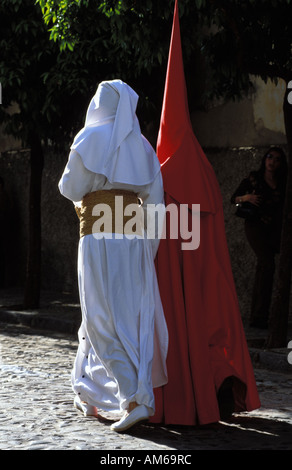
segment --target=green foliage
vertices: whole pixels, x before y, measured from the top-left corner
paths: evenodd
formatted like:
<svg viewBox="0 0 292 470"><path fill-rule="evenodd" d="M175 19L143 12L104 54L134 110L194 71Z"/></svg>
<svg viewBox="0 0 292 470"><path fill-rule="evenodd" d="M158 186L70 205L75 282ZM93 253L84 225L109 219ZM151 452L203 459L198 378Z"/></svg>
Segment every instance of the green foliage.
<svg viewBox="0 0 292 470"><path fill-rule="evenodd" d="M34 129L46 140L59 141L81 126L87 104L98 83L103 79L122 78L135 88L140 96L139 104L143 121L149 123L153 116L159 120L173 15L174 0L104 0L36 0L36 4L30 0L2 0L0 6L0 76L3 104L0 108L0 120L7 119L7 129L25 140L30 127ZM280 77L291 81L292 60L291 53L292 46L290 22L292 0L250 0L243 2L236 0L179 0L179 9L184 60L190 97L195 92L193 83L198 72L194 68L198 56L204 59L200 75L206 70L204 89L207 97L218 96L235 99L250 88L250 74L259 75L265 80L269 77L275 80ZM6 107L13 102L19 103L20 112L11 119L5 112Z"/></svg>
<svg viewBox="0 0 292 470"><path fill-rule="evenodd" d="M67 48L72 51L75 44L75 37L71 34L70 27L70 22L74 20L74 15L81 4L86 5L87 1L77 0L73 0L69 2L61 0L48 0L50 1L37 0L41 8L44 21L47 25L52 24L52 27L49 29L50 33L50 38L55 41L60 41L60 50L64 50Z"/></svg>
<svg viewBox="0 0 292 470"><path fill-rule="evenodd" d="M119 78L127 82L135 88L140 96L139 107L141 124L148 122L153 118L153 113L158 116L162 98L171 29L174 0L167 2L160 0L153 2L149 0L140 3L135 0L109 1L84 0L69 2L60 2L52 0L45 2L38 0L38 5L42 10L52 40L58 44L62 52L67 53L72 49L72 61L78 60L82 64L78 74L83 74L87 71L90 84L97 85L101 80Z"/></svg>
<svg viewBox="0 0 292 470"><path fill-rule="evenodd" d="M287 83L292 72L292 32L290 22L292 12L291 5L291 0L251 0L243 2L236 0L211 0L208 5L202 6L200 13L202 20L201 24L209 28L206 34L198 34L198 42L211 72L209 79L212 84L209 88L212 95L234 98L241 96L242 92L248 90L250 85L249 74L260 76L265 81L269 78L275 81L282 77Z"/></svg>
<svg viewBox="0 0 292 470"><path fill-rule="evenodd" d="M45 67L46 61L50 61L52 46L47 42L46 46L40 49L38 45L38 41L43 42L43 38L48 36L44 27L42 28L40 15L35 15L36 12L28 6L28 2L12 1L2 0L0 7L0 46L1 50L0 65L0 80L2 85L3 95L3 104L0 109L2 120L7 119L7 131L26 141L31 128L31 123L42 120L41 114L36 114L40 107L35 108L37 95L42 102L44 99L44 94L41 85L40 76ZM19 112L11 119L9 114L5 113L6 108L13 103L19 103ZM22 120L27 121L27 126L23 127ZM38 69L41 73L36 73Z"/></svg>
<svg viewBox="0 0 292 470"><path fill-rule="evenodd" d="M63 1L53 0L46 1L42 0L36 0L41 8L44 20L49 29L51 39L58 42L61 50L69 49L74 51L78 47L83 47L85 42L88 52L94 48L98 47L100 57L107 57L107 62L111 61L112 65L118 70L122 70L126 67L132 67L132 76L137 77L143 71L150 71L153 66L161 64L167 55L166 42L162 39L165 32L169 41L170 24L173 0L169 3L158 1L156 5L151 1L147 0L138 5L135 0L112 0L108 1L84 0Z"/></svg>
<svg viewBox="0 0 292 470"><path fill-rule="evenodd" d="M249 77L250 73L261 76L265 81L269 77L276 81L280 76L286 80L291 74L292 65L291 46L292 46L290 21L291 15L291 0L250 0L243 2L239 0L180 0L179 5L185 67L190 66L198 47L208 68L209 85L207 90L210 96L224 96L228 98L236 98L249 89L250 83ZM134 0L109 0L103 1L85 0L65 1L49 0L51 1L38 0L43 12L46 24L50 26L51 35L60 45L61 49L68 47L75 50L77 45L96 38L96 45L115 71L124 71L125 76L129 76L129 68L133 78L137 79L144 73L152 74L158 67L165 64L168 50L174 1L158 0L149 0L141 2Z"/></svg>
<svg viewBox="0 0 292 470"><path fill-rule="evenodd" d="M86 99L92 90L89 85L96 82L90 77L90 70L86 66L86 60L78 52L73 55L71 51L61 52L58 44L51 41L40 10L31 0L2 0L0 7L0 80L2 87L2 104L0 108L0 122L4 123L6 133L11 134L22 140L25 145L29 145L29 140L32 133L37 133L44 143L66 143L71 137L71 132L81 126ZM11 116L10 107L16 103L19 110Z"/></svg>

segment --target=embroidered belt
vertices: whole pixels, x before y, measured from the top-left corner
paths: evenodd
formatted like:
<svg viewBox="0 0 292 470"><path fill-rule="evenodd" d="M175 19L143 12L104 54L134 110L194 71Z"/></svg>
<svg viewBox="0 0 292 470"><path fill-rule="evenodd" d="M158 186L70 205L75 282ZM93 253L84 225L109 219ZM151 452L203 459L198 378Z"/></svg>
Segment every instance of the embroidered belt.
<svg viewBox="0 0 292 470"><path fill-rule="evenodd" d="M89 193L82 199L81 207L74 206L80 222L80 238L86 235L97 233L115 233L131 235L138 235L142 236L143 232L143 210L139 199L135 193L130 191L112 189L114 190L101 190Z"/></svg>

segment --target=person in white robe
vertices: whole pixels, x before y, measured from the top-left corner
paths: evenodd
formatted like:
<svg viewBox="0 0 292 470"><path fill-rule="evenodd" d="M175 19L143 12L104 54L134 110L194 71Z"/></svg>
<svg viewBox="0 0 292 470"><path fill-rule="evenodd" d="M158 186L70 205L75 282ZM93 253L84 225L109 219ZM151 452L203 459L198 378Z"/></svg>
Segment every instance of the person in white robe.
<svg viewBox="0 0 292 470"><path fill-rule="evenodd" d="M60 193L73 202L79 216L88 197L102 196L96 201L101 202L106 190L122 196L125 190L140 200L137 212L142 211L144 215L140 231L117 233L105 223L104 230L91 231L81 235L78 252L78 280L82 319L78 334L79 345L72 373L72 385L75 395L74 405L86 415L98 415L98 410L109 412L123 412L122 418L111 426L116 432L123 431L154 414L155 406L153 388L167 384L166 358L168 345L168 334L159 293L154 262L159 242L159 230L152 228L149 237L149 226L157 216L156 207L164 207L164 193L159 161L151 145L142 134L136 112L138 96L132 88L121 80L111 80L100 83L88 109L84 126L74 139L67 164L59 183ZM97 214L99 205L95 205L92 214Z"/></svg>

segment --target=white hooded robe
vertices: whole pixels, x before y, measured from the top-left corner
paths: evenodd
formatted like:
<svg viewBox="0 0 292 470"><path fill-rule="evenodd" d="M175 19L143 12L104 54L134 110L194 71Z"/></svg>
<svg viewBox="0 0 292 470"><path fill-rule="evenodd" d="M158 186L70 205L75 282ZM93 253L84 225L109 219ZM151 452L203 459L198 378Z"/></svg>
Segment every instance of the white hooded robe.
<svg viewBox="0 0 292 470"><path fill-rule="evenodd" d="M79 291L82 314L82 322L78 333L79 345L72 374L72 388L81 400L108 412L124 411L133 400L148 407L149 415L154 415L155 407L153 389L167 383L166 359L168 344L168 335L158 288L154 261L160 238L148 239L145 231L142 236L115 236L111 232L98 238L93 234L83 236L79 241L78 264L78 275ZM150 221L153 216L151 207L164 204L163 184L158 159L152 147L141 133L136 113L138 95L120 79L101 83L89 106L84 127L75 137L66 167L59 183L59 191L77 206L86 194L99 190L122 189L133 191L143 202L143 208Z"/></svg>

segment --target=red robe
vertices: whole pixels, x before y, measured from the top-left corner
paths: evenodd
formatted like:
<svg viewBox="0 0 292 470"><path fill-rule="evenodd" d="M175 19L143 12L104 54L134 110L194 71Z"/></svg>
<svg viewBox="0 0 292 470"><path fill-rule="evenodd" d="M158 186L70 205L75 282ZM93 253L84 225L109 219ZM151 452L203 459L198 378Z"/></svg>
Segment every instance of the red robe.
<svg viewBox="0 0 292 470"><path fill-rule="evenodd" d="M207 424L220 420L217 393L225 378L233 377L233 394L235 405L234 411L250 411L260 407L260 403L249 353L243 328L231 266L225 231L222 198L219 186L212 167L194 135L189 116L181 47L177 1L176 2L161 121L157 145L157 153L162 165L166 207L173 202L179 208L181 204L189 204L189 227L192 227L192 204L200 204L200 246L194 250L182 250L182 238L172 239L168 236L161 240L156 260L156 267L161 297L169 333L169 348L167 360L168 382L165 386L155 390L156 411L150 422L158 423L186 425Z"/></svg>

